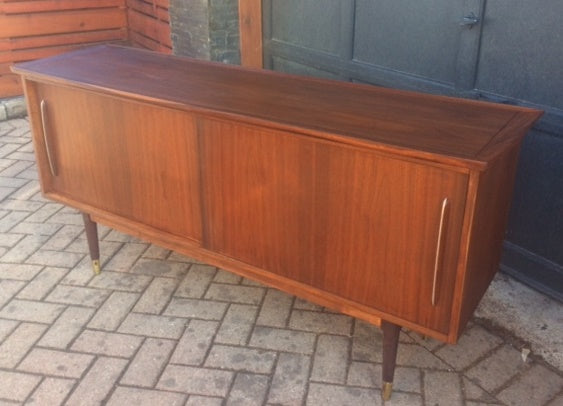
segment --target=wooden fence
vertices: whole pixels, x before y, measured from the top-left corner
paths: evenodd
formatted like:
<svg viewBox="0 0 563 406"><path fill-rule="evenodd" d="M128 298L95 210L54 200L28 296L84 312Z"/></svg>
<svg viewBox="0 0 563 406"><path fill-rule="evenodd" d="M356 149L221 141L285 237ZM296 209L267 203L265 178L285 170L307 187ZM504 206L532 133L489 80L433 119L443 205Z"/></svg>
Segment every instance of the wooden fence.
<svg viewBox="0 0 563 406"><path fill-rule="evenodd" d="M170 33L169 16L169 0L126 0L129 34L129 41L134 45L153 50L165 53L172 53L172 46Z"/></svg>
<svg viewBox="0 0 563 406"><path fill-rule="evenodd" d="M9 68L12 63L42 58L81 47L99 43L128 41L132 46L138 46L164 52L171 52L170 29L168 23L168 0L0 0L0 98L23 94L19 78L11 73Z"/></svg>

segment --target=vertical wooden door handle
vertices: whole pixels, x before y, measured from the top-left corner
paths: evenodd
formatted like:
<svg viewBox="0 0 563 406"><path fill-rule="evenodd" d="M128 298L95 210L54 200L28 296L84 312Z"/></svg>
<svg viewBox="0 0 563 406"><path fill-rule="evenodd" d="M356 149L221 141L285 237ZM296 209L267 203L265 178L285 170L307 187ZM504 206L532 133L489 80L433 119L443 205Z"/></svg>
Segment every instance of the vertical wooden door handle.
<svg viewBox="0 0 563 406"><path fill-rule="evenodd" d="M42 128L46 154L50 170L50 172L53 177L57 176L57 169L54 162L51 152L50 147L48 134L47 117L47 105L46 101L42 99L40 103L40 108Z"/></svg>
<svg viewBox="0 0 563 406"><path fill-rule="evenodd" d="M446 214L449 201L447 197L442 200L442 202L440 218L439 225L438 235L436 247L434 267L431 302L432 306L436 306L437 300L437 283L438 275L442 257L443 245L443 241L445 233Z"/></svg>

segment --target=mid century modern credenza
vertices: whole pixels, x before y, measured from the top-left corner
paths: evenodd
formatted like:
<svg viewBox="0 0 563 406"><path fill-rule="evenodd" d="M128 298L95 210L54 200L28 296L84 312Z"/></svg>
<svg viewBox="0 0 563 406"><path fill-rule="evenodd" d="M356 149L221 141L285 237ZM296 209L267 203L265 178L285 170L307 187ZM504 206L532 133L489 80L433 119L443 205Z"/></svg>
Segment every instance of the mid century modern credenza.
<svg viewBox="0 0 563 406"><path fill-rule="evenodd" d="M22 75L29 111L43 195L83 212L94 269L100 270L96 226L98 222L344 313L381 325L384 334L383 363L384 397L390 396L400 328L405 327L450 343L455 343L497 270L521 140L542 112L518 107L443 97L229 66L115 46L98 46L15 66L14 71Z"/></svg>

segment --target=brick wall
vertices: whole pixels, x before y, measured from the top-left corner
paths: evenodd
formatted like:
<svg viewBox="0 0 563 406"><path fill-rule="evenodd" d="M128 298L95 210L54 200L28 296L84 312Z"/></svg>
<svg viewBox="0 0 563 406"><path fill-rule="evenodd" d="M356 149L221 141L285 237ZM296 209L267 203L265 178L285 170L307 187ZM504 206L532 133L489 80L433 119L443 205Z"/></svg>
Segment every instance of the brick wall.
<svg viewBox="0 0 563 406"><path fill-rule="evenodd" d="M169 8L172 44L174 54L194 57L198 58L235 64L240 64L238 5L238 0L193 0L189 1L181 0L170 0Z"/></svg>

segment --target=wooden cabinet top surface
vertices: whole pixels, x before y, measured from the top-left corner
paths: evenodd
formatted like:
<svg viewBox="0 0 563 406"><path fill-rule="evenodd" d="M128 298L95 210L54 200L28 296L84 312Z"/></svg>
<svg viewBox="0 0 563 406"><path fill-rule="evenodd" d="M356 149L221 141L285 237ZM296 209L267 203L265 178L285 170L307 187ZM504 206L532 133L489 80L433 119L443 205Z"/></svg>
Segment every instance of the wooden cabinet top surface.
<svg viewBox="0 0 563 406"><path fill-rule="evenodd" d="M258 70L160 54L131 48L105 45L85 49L41 60L19 64L12 69L27 78L82 87L182 109L209 112L273 127L292 130L318 137L466 168L483 168L507 146L519 141L537 118L542 114L539 110L388 89L373 86L295 76L264 70Z"/></svg>

